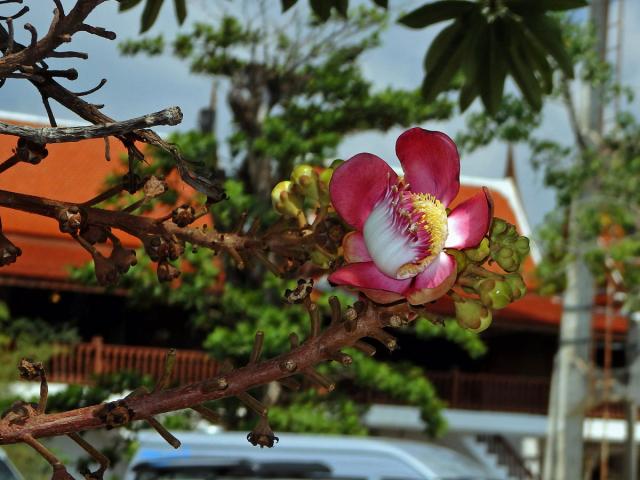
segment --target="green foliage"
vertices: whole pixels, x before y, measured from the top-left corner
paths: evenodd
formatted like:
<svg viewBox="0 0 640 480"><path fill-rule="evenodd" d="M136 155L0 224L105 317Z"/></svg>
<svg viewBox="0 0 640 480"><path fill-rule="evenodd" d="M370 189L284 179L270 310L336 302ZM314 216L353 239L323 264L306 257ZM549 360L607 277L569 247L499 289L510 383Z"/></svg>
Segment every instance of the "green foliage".
<svg viewBox="0 0 640 480"><path fill-rule="evenodd" d="M476 97L480 97L487 112L493 116L499 112L503 97L504 84L508 74L513 78L529 106L537 112L541 108L543 95L551 93L553 86L553 71L559 70L570 79L573 75L572 62L566 49L561 28L556 18L547 12L552 11L567 10L586 6L586 0L569 0L558 2L542 2L538 0L518 0L499 2L490 2L463 0L442 0L427 3L400 18L399 22L411 28L421 29L442 21L453 20L451 24L439 33L429 47L425 57L425 76L422 89L426 103L434 101L440 93L449 88L458 73L462 72L464 78L459 97L460 108L464 111Z"/></svg>
<svg viewBox="0 0 640 480"><path fill-rule="evenodd" d="M0 382L12 382L17 380L17 365L22 358L36 359L45 362L53 355L62 351L78 339L76 332L67 326L55 327L40 319L21 317L13 317L5 303L0 301Z"/></svg>
<svg viewBox="0 0 640 480"><path fill-rule="evenodd" d="M275 182L273 178L283 178L289 175L294 165L299 163L320 164L329 158L335 158L336 148L345 135L370 130L387 130L395 126L407 126L449 117L453 109L451 102L444 98L429 104L422 103L419 91L406 91L390 88L375 92L370 81L364 78L358 62L363 53L378 45L380 33L385 25L386 17L378 11L361 8L355 9L346 21L328 21L325 25L297 24L298 32L277 23L258 27L234 16L223 15L215 25L196 23L190 32L180 35L171 43L174 55L188 62L194 73L230 80L230 89L227 97L234 121L234 130L229 140L232 154L237 163L239 177L243 180L248 191L266 194ZM120 48L129 55L144 53L155 55L164 49L164 39L127 40ZM268 164L276 166L276 175L272 177Z"/></svg>

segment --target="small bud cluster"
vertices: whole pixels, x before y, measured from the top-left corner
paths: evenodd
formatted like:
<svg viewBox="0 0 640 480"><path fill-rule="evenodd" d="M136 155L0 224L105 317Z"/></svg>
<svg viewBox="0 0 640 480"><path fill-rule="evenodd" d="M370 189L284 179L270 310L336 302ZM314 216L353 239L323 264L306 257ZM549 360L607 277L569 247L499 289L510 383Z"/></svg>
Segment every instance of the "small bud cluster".
<svg viewBox="0 0 640 480"><path fill-rule="evenodd" d="M499 264L500 267L507 272L514 272L518 270L521 264L528 255L530 250L529 239L523 236L519 236L514 225L508 223L501 219L495 219L492 225L490 232L491 249L490 254L492 259Z"/></svg>
<svg viewBox="0 0 640 480"><path fill-rule="evenodd" d="M302 219L306 222L306 216L304 212L304 206L314 209L321 207L326 207L330 206L329 185L334 169L339 165L336 160L329 168L315 167L304 164L296 166L292 172L290 180L281 181L273 188L271 197L274 209L286 217Z"/></svg>
<svg viewBox="0 0 640 480"><path fill-rule="evenodd" d="M526 295L526 285L519 271L522 263L529 253L529 239L518 234L514 226L499 218L494 218L488 237L484 238L477 247L461 250L447 250L456 259L459 276L458 283L469 296L453 295L457 320L462 327L475 332L482 332L492 323L492 311L504 308L512 302ZM480 265L488 261L489 264L496 262L505 274L487 270Z"/></svg>

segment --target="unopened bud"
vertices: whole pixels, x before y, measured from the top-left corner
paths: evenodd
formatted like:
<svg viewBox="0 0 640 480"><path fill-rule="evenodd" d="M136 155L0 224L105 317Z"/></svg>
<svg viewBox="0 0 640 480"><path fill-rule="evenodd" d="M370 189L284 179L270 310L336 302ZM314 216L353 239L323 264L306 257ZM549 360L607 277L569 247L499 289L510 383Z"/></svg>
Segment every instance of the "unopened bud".
<svg viewBox="0 0 640 480"><path fill-rule="evenodd" d="M272 191L271 197L274 209L283 215L294 218L298 216L302 211L302 200L294 190L294 184L290 181L282 181L277 184Z"/></svg>
<svg viewBox="0 0 640 480"><path fill-rule="evenodd" d="M303 196L315 203L319 201L319 196L318 175L312 166L303 164L295 167L292 172L291 179Z"/></svg>
<svg viewBox="0 0 640 480"><path fill-rule="evenodd" d="M471 299L467 299L455 302L456 319L460 326L476 333L480 333L490 326L492 319L492 314L490 309L476 301Z"/></svg>
<svg viewBox="0 0 640 480"><path fill-rule="evenodd" d="M526 285L520 274L516 273L510 273L505 276L505 280L509 285L511 289L513 298L515 300L519 299L525 295L527 291Z"/></svg>
<svg viewBox="0 0 640 480"><path fill-rule="evenodd" d="M493 309L502 309L512 302L513 296L509 283L503 280L485 279L477 283L476 288L480 296L482 303L486 306Z"/></svg>
<svg viewBox="0 0 640 480"><path fill-rule="evenodd" d="M489 241L487 238L483 238L479 245L474 248L469 248L464 250L465 255L472 261L480 263L484 261L490 253Z"/></svg>

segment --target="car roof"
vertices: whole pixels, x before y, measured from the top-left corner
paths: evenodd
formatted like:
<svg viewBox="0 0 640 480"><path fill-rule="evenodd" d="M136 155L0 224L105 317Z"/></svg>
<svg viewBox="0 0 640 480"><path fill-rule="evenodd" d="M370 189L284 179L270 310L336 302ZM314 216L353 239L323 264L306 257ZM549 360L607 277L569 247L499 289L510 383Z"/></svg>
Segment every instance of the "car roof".
<svg viewBox="0 0 640 480"><path fill-rule="evenodd" d="M428 443L379 437L357 437L330 435L311 435L288 433L279 434L280 441L273 450L252 447L246 440L246 432L228 432L211 434L191 432L180 432L175 435L184 443L181 449L173 450L155 432L145 431L139 433L140 448L131 464L131 468L144 463L149 466L165 467L179 463L183 465L195 465L203 461L216 462L218 458L230 462L250 462L262 464L272 462L321 463L328 466L335 475L344 477L353 476L357 478L392 478L432 479L463 478L486 479L491 478L489 474L481 465L459 453L447 448Z"/></svg>

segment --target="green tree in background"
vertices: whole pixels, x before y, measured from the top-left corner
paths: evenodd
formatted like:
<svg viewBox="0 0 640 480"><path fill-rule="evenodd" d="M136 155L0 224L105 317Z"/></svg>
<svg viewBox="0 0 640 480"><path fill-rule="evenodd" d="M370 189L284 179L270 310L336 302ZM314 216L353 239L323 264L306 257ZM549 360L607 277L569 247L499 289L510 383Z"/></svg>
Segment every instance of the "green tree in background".
<svg viewBox="0 0 640 480"><path fill-rule="evenodd" d="M230 220L248 212L247 225L258 217L264 229L277 219L265 200L276 182L289 176L295 164L327 165L335 156L336 148L348 134L372 130L383 131L395 126L406 127L428 121L448 118L453 113L453 104L445 95L429 106L420 101L420 92L388 88L377 91L362 74L358 61L362 54L378 45L379 35L385 25L385 15L362 8L345 20L317 24L304 19L287 28L259 9L244 18L225 15L213 24L196 24L192 31L169 42L161 36L126 42L121 48L127 54L161 54L170 46L174 55L188 62L194 72L208 76L226 86L226 99L232 118L232 135L220 142L210 133L186 132L172 137L189 163L202 170L218 169L221 147L227 144L234 160L235 174L225 185L230 200L211 208L212 220L222 229L235 227ZM210 331L204 345L216 359L238 365L248 360L255 331L265 331L264 355L275 355L287 348L291 331L302 336L309 327L308 315L300 305L284 305L283 292L296 284L294 280L281 280L260 266L249 265L246 272L218 263L210 251L190 251L187 245L186 261L193 267L184 270L178 288L158 283L145 258L119 284L129 289L131 304L141 308L156 303L182 307L192 326ZM367 431L359 419L367 406L353 400L354 393L362 400L377 394L420 407L429 434L441 434L445 424L439 412L443 406L420 365L368 357L353 350L353 364L347 368L335 362L324 368L339 387L332 393L304 388L294 392L273 384L264 389L262 400L270 406L270 421L275 429L360 434ZM476 357L485 350L477 336L458 327L454 320L437 328L424 318L414 327L419 338L447 337ZM247 414L234 398L214 403L228 428L246 427ZM168 174L173 165L169 158L157 151L155 163L144 167L140 174ZM87 270L75 271L76 278L94 278ZM345 305L357 300L341 295ZM176 199L164 197L159 200L171 204ZM220 285L220 271L225 271L224 284Z"/></svg>

